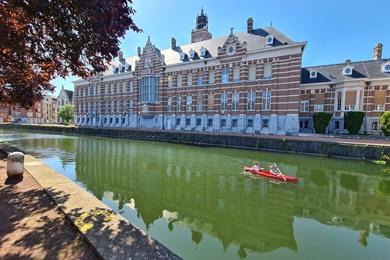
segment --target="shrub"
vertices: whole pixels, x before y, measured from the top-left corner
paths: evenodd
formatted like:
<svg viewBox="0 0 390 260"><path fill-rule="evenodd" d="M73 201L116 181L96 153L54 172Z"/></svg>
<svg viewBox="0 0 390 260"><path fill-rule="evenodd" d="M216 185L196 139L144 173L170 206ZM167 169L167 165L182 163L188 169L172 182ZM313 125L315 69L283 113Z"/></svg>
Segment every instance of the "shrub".
<svg viewBox="0 0 390 260"><path fill-rule="evenodd" d="M327 127L332 117L332 113L324 112L320 112L318 113L314 113L313 118L314 124L314 128L317 134L318 133L325 133Z"/></svg>
<svg viewBox="0 0 390 260"><path fill-rule="evenodd" d="M352 112L346 112L344 116L344 126L348 131L351 134L358 134L359 131L361 127L365 114L364 112L354 111Z"/></svg>
<svg viewBox="0 0 390 260"><path fill-rule="evenodd" d="M390 112L388 111L383 113L382 112L380 119L380 125L383 132L386 136L390 136Z"/></svg>

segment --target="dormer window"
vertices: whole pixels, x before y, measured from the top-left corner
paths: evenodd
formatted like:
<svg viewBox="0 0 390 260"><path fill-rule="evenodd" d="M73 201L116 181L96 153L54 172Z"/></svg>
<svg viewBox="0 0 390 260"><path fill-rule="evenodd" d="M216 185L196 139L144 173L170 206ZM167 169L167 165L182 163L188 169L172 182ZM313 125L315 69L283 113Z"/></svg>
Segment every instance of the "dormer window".
<svg viewBox="0 0 390 260"><path fill-rule="evenodd" d="M112 66L112 72L114 73L118 73L116 72L117 68L116 66Z"/></svg>
<svg viewBox="0 0 390 260"><path fill-rule="evenodd" d="M352 76L353 71L353 67L351 66L347 66L345 67L344 67L343 71L343 75L346 76Z"/></svg>
<svg viewBox="0 0 390 260"><path fill-rule="evenodd" d="M386 62L388 63L383 64L382 69L383 72L386 73L390 73L390 62Z"/></svg>
<svg viewBox="0 0 390 260"><path fill-rule="evenodd" d="M195 59L196 53L195 51L191 49L189 52L190 59Z"/></svg>
<svg viewBox="0 0 390 260"><path fill-rule="evenodd" d="M186 56L187 55L183 52L180 52L180 60L183 61L185 60Z"/></svg>
<svg viewBox="0 0 390 260"><path fill-rule="evenodd" d="M113 70L113 72L116 73L114 74L119 73L119 68L118 67L114 67Z"/></svg>
<svg viewBox="0 0 390 260"><path fill-rule="evenodd" d="M200 50L200 56L204 58L206 56L207 50L206 48L202 47Z"/></svg>
<svg viewBox="0 0 390 260"><path fill-rule="evenodd" d="M130 65L128 65L127 70L129 73L132 69L132 66Z"/></svg>
<svg viewBox="0 0 390 260"><path fill-rule="evenodd" d="M317 71L313 70L312 70L308 73L310 73L310 78L312 79L317 78Z"/></svg>
<svg viewBox="0 0 390 260"><path fill-rule="evenodd" d="M127 67L123 66L121 68L121 73L124 73L126 68Z"/></svg>
<svg viewBox="0 0 390 260"><path fill-rule="evenodd" d="M274 36L272 35L267 35L266 38L266 44L269 45L273 45L274 43Z"/></svg>

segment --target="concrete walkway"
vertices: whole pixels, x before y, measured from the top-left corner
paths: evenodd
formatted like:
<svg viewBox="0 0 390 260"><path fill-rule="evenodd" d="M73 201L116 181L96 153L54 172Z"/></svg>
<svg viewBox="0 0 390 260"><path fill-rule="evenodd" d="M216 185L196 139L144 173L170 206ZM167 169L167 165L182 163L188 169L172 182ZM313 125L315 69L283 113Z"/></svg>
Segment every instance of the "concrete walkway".
<svg viewBox="0 0 390 260"><path fill-rule="evenodd" d="M0 259L99 259L94 250L86 241L71 222L67 219L65 215L43 189L29 173L25 171L23 179L17 180L8 179L6 173L6 167L5 154L0 154Z"/></svg>

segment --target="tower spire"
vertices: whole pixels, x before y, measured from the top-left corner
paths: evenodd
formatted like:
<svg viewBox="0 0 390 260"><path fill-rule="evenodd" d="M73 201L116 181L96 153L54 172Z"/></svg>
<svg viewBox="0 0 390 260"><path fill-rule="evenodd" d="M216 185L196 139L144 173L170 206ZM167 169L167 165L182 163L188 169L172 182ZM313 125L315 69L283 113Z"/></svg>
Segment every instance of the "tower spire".
<svg viewBox="0 0 390 260"><path fill-rule="evenodd" d="M196 29L208 29L208 18L206 14L204 12L203 6L201 9L201 13L197 16L196 21Z"/></svg>

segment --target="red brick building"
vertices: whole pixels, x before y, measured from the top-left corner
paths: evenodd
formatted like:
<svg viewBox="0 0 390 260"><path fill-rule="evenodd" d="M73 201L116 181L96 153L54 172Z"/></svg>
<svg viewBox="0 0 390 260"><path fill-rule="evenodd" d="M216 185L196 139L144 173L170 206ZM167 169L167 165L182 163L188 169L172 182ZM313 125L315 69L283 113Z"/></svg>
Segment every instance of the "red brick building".
<svg viewBox="0 0 390 260"><path fill-rule="evenodd" d="M177 46L175 38L171 38L171 48L163 50L158 49L149 38L144 48L138 48L138 55L125 59L121 52L118 62L112 65L112 70L91 79L75 81L74 102L76 124L90 126L171 129L181 130L281 134L299 132L299 110L302 54L306 43L293 41L272 26L254 29L252 17L247 20L247 31L236 33L231 29L229 35L216 38L208 31L208 18L203 12L197 16L195 29L191 33L191 43Z"/></svg>

